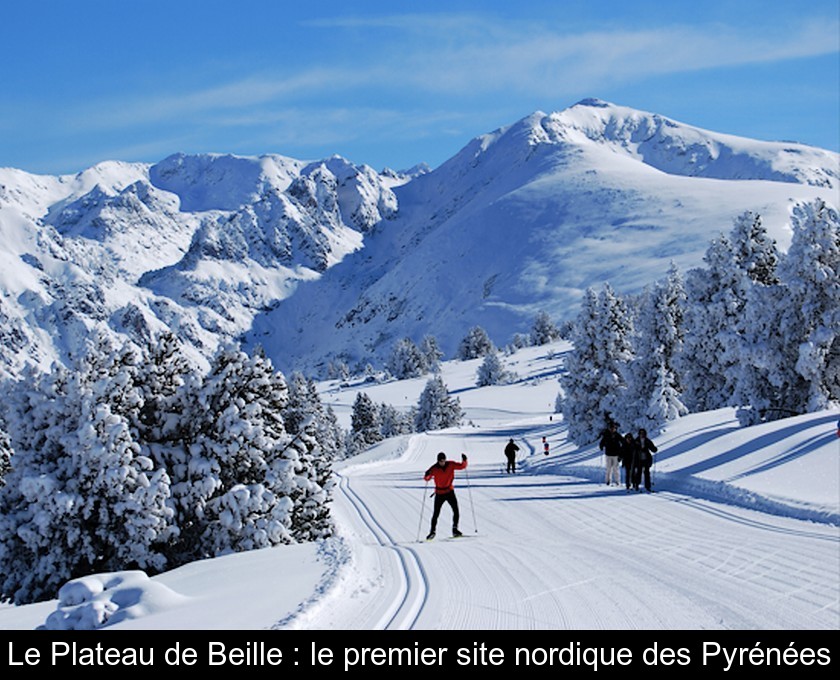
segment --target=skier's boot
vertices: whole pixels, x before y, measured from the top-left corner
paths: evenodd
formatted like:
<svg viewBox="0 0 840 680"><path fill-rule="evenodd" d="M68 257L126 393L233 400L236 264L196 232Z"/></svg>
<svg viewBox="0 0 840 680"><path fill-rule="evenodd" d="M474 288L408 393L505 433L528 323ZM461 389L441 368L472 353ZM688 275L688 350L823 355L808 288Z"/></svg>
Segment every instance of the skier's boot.
<svg viewBox="0 0 840 680"><path fill-rule="evenodd" d="M433 540L435 537L435 531L433 530L427 535L426 540Z"/></svg>
<svg viewBox="0 0 840 680"><path fill-rule="evenodd" d="M452 536L455 538L463 536L462 532L460 532L457 528L453 528Z"/></svg>

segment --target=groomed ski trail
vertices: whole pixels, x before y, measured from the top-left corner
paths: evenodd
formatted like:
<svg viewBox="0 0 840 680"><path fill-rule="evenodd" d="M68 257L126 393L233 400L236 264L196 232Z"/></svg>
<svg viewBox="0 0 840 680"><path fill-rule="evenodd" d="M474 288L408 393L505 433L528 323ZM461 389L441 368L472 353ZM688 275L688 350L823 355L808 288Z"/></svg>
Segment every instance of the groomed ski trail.
<svg viewBox="0 0 840 680"><path fill-rule="evenodd" d="M646 629L836 629L840 623L840 589L836 578L840 565L840 538L837 527L777 516L680 493L638 494L569 474L530 474L527 469L512 476L498 471L509 429L465 429L413 435L399 456L344 467L334 505L337 525L353 556L331 593L299 619L300 627L328 629ZM437 540L417 543L418 517L425 502L421 536L427 534L431 508L422 476L440 450L456 461L464 451L469 457L469 476L458 471L455 483L461 514L460 530L481 540L447 540L451 515L447 505L442 509ZM526 435L538 445L540 431Z"/></svg>

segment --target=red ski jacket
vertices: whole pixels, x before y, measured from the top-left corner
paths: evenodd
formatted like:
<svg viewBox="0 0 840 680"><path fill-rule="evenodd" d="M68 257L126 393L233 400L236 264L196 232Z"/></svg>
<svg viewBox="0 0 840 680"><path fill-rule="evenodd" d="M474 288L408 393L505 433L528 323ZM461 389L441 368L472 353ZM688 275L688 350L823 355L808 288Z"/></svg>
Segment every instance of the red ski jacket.
<svg viewBox="0 0 840 680"><path fill-rule="evenodd" d="M451 460L446 460L444 467L436 463L426 471L424 478L427 482L434 478L436 494L445 494L451 492L454 487L454 481L455 471L467 468L467 460L463 460L459 463Z"/></svg>

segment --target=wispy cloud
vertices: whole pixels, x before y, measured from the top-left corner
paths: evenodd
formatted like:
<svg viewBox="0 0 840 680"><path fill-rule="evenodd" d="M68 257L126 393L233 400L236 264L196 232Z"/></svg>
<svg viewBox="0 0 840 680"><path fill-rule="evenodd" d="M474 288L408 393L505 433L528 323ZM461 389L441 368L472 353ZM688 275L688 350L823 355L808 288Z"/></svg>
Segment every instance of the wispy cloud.
<svg viewBox="0 0 840 680"><path fill-rule="evenodd" d="M74 126L117 127L156 123L176 119L236 112L241 116L273 116L281 108L293 109L313 97L335 105L356 93L398 93L402 96L455 96L464 100L476 95L516 93L554 100L569 92L596 92L615 82L639 81L657 75L766 63L838 52L838 21L804 22L773 34L717 25L696 26L676 25L644 30L613 30L571 34L550 26L526 22L507 22L477 15L430 15L417 14L369 18L340 18L308 22L325 30L382 29L384 37L367 41L365 50L355 46L342 55L341 66L313 54L306 63L280 70L280 75L253 74L218 86L181 93L160 93L150 96L96 102L72 116Z"/></svg>
<svg viewBox="0 0 840 680"><path fill-rule="evenodd" d="M407 49L395 58L403 80L430 91L482 91L489 90L526 92L537 95L577 90L583 85L596 90L619 79L638 81L657 75L780 61L838 52L840 25L836 19L825 22L808 22L773 33L752 31L719 25L697 26L675 25L643 30L593 31L574 35L542 25L515 23L502 26L479 20L464 27L458 40L453 34L440 31L433 20L413 27L412 32L427 29L422 49ZM401 26L405 22L394 19L393 26Z"/></svg>
<svg viewBox="0 0 840 680"><path fill-rule="evenodd" d="M81 101L67 100L56 106L42 91L0 103L0 126L11 150L16 130L34 127L38 129L37 144L44 148L78 142L90 157L160 157L174 150L209 150L263 153L267 151L313 153L334 151L358 141L357 148L429 138L463 138L528 113L577 96L601 96L616 85L642 88L658 76L686 74L832 54L840 52L840 23L834 15L821 20L801 18L796 25L766 22L761 27L714 24L676 24L573 31L559 21L509 20L486 14L427 14L335 18L306 22L305 28L316 33L310 50L279 53L276 61L251 68L245 59L227 61L224 80L217 79L218 56L197 57L190 70L191 82L180 77L180 90L172 87L173 77L150 87L148 78L134 88L121 79L119 89Z"/></svg>

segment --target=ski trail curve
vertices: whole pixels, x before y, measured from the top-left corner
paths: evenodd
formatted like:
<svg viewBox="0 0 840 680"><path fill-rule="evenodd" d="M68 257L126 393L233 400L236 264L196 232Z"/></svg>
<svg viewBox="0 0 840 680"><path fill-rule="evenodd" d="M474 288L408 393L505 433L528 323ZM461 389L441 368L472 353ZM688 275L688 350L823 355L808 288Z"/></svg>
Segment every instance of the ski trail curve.
<svg viewBox="0 0 840 680"><path fill-rule="evenodd" d="M397 543L373 515L367 505L351 487L350 478L339 474L340 479L339 488L356 512L364 525L370 532L379 545L392 551L396 556L400 565L398 572L400 579L399 593L392 604L373 628L377 630L412 630L428 598L428 580L414 549Z"/></svg>

